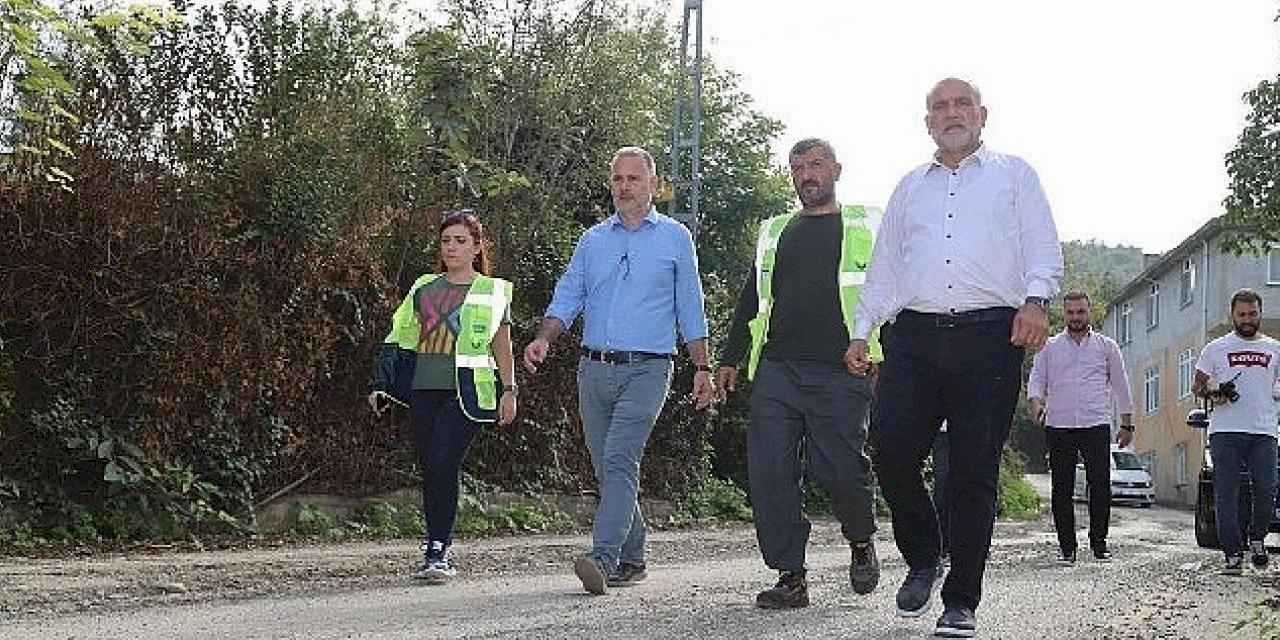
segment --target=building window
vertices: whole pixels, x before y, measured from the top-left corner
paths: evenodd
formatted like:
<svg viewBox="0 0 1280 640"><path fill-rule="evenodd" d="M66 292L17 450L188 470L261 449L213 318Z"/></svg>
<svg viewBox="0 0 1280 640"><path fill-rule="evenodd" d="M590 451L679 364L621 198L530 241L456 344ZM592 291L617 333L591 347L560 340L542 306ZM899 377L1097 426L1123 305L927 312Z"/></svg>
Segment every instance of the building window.
<svg viewBox="0 0 1280 640"><path fill-rule="evenodd" d="M1158 485L1158 458L1154 451L1150 451L1139 455L1141 461L1143 466L1151 477L1153 481L1153 489Z"/></svg>
<svg viewBox="0 0 1280 640"><path fill-rule="evenodd" d="M1195 286L1195 262L1193 258L1189 257L1183 261L1180 283L1180 305L1185 306L1191 303Z"/></svg>
<svg viewBox="0 0 1280 640"><path fill-rule="evenodd" d="M1132 302L1125 302L1119 305L1119 312L1117 315L1117 342L1122 345L1130 343L1132 338L1131 333Z"/></svg>
<svg viewBox="0 0 1280 640"><path fill-rule="evenodd" d="M1148 416L1154 414L1158 411L1160 402L1159 393L1159 388L1160 378L1158 368L1152 367L1146 370L1144 380L1145 411Z"/></svg>
<svg viewBox="0 0 1280 640"><path fill-rule="evenodd" d="M1193 349L1189 348L1178 354L1177 367L1178 365L1178 399L1183 400L1191 396L1192 385L1194 378L1195 354Z"/></svg>
<svg viewBox="0 0 1280 640"><path fill-rule="evenodd" d="M1189 476L1187 466L1187 449L1185 443L1179 443L1174 448L1174 461L1177 485L1186 485L1189 481Z"/></svg>
<svg viewBox="0 0 1280 640"><path fill-rule="evenodd" d="M1147 309L1147 329L1157 327L1159 320L1159 309L1160 287L1159 283L1152 283L1149 290Z"/></svg>
<svg viewBox="0 0 1280 640"><path fill-rule="evenodd" d="M1267 283L1271 285L1280 285L1280 245L1276 245L1271 248L1268 255L1268 272Z"/></svg>

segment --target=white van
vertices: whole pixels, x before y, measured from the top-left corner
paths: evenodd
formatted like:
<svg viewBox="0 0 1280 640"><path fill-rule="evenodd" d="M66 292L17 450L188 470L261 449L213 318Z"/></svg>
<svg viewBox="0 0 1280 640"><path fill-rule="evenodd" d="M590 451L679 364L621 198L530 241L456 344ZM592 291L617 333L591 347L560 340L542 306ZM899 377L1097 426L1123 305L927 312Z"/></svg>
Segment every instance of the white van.
<svg viewBox="0 0 1280 640"><path fill-rule="evenodd" d="M1155 501L1155 495L1151 476L1143 466L1140 460L1133 451L1120 448L1113 443L1110 452L1111 465L1110 474L1110 483L1113 503L1133 503L1143 507L1151 507ZM1077 464L1075 482L1073 489L1073 499L1086 502L1088 493L1084 464L1081 462Z"/></svg>

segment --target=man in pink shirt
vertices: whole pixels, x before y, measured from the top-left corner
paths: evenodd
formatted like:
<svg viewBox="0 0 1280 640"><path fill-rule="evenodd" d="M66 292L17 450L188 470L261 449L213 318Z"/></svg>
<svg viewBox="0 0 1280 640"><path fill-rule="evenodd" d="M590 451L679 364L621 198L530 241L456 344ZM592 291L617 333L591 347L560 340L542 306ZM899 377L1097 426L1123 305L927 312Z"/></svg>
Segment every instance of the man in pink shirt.
<svg viewBox="0 0 1280 640"><path fill-rule="evenodd" d="M1117 343L1105 335L1092 331L1089 322L1091 303L1086 293L1072 292L1064 296L1064 314L1067 324L1066 330L1051 338L1035 357L1027 392L1033 418L1045 426L1052 481L1052 510L1061 551L1060 560L1065 563L1075 563L1077 546L1072 498L1077 457L1083 456L1089 495L1090 545L1096 560L1109 560L1111 555L1106 542L1110 517L1110 454L1112 399L1122 418L1117 443L1122 447L1128 446L1133 436L1132 398L1122 356Z"/></svg>

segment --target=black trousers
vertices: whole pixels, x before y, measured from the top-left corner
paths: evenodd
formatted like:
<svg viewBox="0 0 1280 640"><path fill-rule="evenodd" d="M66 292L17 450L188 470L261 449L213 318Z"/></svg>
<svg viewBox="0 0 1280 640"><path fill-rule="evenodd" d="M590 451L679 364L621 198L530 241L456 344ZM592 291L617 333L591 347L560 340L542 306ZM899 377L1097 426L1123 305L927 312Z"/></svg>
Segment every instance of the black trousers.
<svg viewBox="0 0 1280 640"><path fill-rule="evenodd" d="M949 521L946 498L947 477L950 466L948 436L947 432L939 432L932 449L932 455L934 474L932 498L939 521L939 525L941 536L941 548L944 555L949 553L950 547L949 528Z"/></svg>
<svg viewBox="0 0 1280 640"><path fill-rule="evenodd" d="M1004 308L985 311L980 321L947 326L934 316L904 310L895 322L880 330L885 359L881 371L870 435L875 453L875 467L891 512L895 542L911 568L935 567L939 558L941 540L938 518L921 470L944 418L948 421L949 466L945 492L949 525L951 566L942 590L943 603L976 608L981 598L981 588L996 512L996 493L1001 452L1009 432L1021 382L1023 350L1009 343L1014 309Z"/></svg>
<svg viewBox="0 0 1280 640"><path fill-rule="evenodd" d="M422 478L423 509L428 529L428 539L449 545L458 510L461 467L466 454L481 426L462 413L455 390L414 390L410 399L410 414Z"/></svg>
<svg viewBox="0 0 1280 640"><path fill-rule="evenodd" d="M1052 512L1060 546L1068 554L1077 548L1074 507L1072 497L1078 457L1083 457L1088 488L1089 530L1090 546L1096 548L1105 542L1109 528L1111 491L1110 486L1110 425L1104 424L1087 428L1071 429L1050 427L1045 431L1052 479Z"/></svg>

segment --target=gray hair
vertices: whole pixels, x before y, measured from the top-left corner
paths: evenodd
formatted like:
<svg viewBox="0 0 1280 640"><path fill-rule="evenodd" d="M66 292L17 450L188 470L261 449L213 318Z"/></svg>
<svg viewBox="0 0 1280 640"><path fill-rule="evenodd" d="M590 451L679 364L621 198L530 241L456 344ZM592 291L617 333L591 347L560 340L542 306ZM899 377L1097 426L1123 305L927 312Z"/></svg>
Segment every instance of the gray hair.
<svg viewBox="0 0 1280 640"><path fill-rule="evenodd" d="M619 149L614 153L610 162L610 166L611 170L618 159L625 157L636 157L643 158L651 176L656 176L656 163L653 156L644 148L637 146L626 146Z"/></svg>
<svg viewBox="0 0 1280 640"><path fill-rule="evenodd" d="M934 94L940 89L942 85L951 82L956 82L964 84L968 87L974 98L975 106L982 106L982 98L980 89L975 83L968 80L956 77L947 77L935 83L926 96L926 111L931 107Z"/></svg>
<svg viewBox="0 0 1280 640"><path fill-rule="evenodd" d="M789 153L789 156L796 156L806 153L814 148L822 148L828 157L833 161L838 161L833 147L829 141L821 138L812 137L803 139L794 144Z"/></svg>

